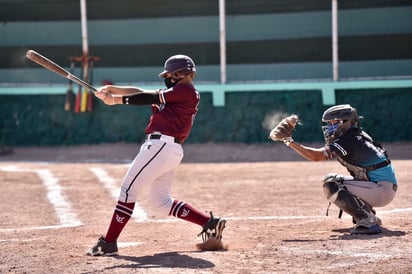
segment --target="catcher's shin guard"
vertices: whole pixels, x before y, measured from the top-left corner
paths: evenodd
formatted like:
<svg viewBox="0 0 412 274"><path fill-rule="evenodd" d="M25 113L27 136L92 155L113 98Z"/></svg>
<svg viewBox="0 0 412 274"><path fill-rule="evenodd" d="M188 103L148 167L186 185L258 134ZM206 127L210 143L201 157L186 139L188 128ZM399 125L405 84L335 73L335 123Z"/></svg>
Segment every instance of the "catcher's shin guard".
<svg viewBox="0 0 412 274"><path fill-rule="evenodd" d="M326 181L323 186L324 193L329 202L333 203L339 208L353 217L353 219L357 222L363 219L367 219L371 214L364 209L363 208L363 202L347 190L345 186L337 182L331 181Z"/></svg>

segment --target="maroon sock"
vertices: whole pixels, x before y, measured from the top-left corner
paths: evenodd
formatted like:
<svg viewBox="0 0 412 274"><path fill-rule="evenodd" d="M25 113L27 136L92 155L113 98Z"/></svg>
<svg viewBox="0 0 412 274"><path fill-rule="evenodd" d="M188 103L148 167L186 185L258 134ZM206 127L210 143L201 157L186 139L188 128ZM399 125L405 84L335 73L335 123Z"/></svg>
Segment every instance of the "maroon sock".
<svg viewBox="0 0 412 274"><path fill-rule="evenodd" d="M116 241L120 234L123 229L132 215L135 204L136 203L126 203L119 201L118 201L108 230L105 237L105 241L107 242L111 242Z"/></svg>
<svg viewBox="0 0 412 274"><path fill-rule="evenodd" d="M181 201L175 200L174 200L173 204L169 213L169 215L175 216L176 217L199 225L202 226L208 222L209 218L210 217L203 213L202 213L188 204L185 203Z"/></svg>

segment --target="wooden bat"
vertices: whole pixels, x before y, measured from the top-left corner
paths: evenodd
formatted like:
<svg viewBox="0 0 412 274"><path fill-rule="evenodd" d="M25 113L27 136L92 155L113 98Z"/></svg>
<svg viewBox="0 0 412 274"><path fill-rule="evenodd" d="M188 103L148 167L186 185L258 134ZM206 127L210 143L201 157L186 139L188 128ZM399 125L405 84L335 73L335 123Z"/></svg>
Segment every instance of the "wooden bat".
<svg viewBox="0 0 412 274"><path fill-rule="evenodd" d="M89 89L90 90L96 93L97 89L85 81L82 80L69 72L54 62L33 50L28 50L26 53L26 57L34 62L55 73L70 80L71 80L79 85Z"/></svg>

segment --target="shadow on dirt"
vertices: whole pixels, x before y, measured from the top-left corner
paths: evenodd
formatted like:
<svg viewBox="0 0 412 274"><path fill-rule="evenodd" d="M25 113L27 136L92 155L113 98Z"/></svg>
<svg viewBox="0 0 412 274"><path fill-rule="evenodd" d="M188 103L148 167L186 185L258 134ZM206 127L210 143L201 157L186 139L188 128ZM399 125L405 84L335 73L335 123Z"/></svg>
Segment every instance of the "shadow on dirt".
<svg viewBox="0 0 412 274"><path fill-rule="evenodd" d="M331 235L329 239L338 240L355 240L353 239L365 240L376 239L386 237L399 237L407 235L405 231L390 230L388 229L382 228L382 233L378 234L370 235L351 235L350 232L351 228L346 228L342 229L335 229L331 232L340 233L339 235L335 234ZM285 242L304 243L307 242L323 242L327 239L287 239L282 241Z"/></svg>
<svg viewBox="0 0 412 274"><path fill-rule="evenodd" d="M209 261L202 259L196 258L186 255L175 252L168 252L164 253L160 253L148 256L137 257L133 256L119 256L113 257L120 261L124 261L133 262L133 264L127 263L105 268L109 270L112 269L112 270L120 268L129 269L136 269L165 268L175 268L198 269L205 269L214 267L215 265Z"/></svg>
<svg viewBox="0 0 412 274"><path fill-rule="evenodd" d="M358 239L363 240L367 240L380 238L387 237L398 237L405 236L406 232L405 231L391 230L385 228L381 228L382 232L382 233L370 235L351 235L350 233L350 229L336 229L331 231L335 232L342 233L344 234L342 235L337 236L337 239L346 240Z"/></svg>
<svg viewBox="0 0 412 274"><path fill-rule="evenodd" d="M301 243L308 242L323 242L326 240L324 239L285 239L287 240L282 240L282 242L287 242L285 243L292 242L296 243L303 242Z"/></svg>

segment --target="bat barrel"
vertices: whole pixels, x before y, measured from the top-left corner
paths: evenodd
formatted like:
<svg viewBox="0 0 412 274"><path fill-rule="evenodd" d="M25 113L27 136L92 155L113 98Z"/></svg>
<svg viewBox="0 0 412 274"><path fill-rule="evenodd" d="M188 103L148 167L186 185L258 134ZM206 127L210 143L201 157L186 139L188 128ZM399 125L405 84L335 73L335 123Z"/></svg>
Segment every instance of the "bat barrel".
<svg viewBox="0 0 412 274"><path fill-rule="evenodd" d="M70 73L66 70L51 60L47 58L33 50L28 50L26 53L26 57L36 63L53 72L71 80L76 83L80 85L89 89L94 92L96 91L96 88L91 85L85 81L84 81Z"/></svg>

